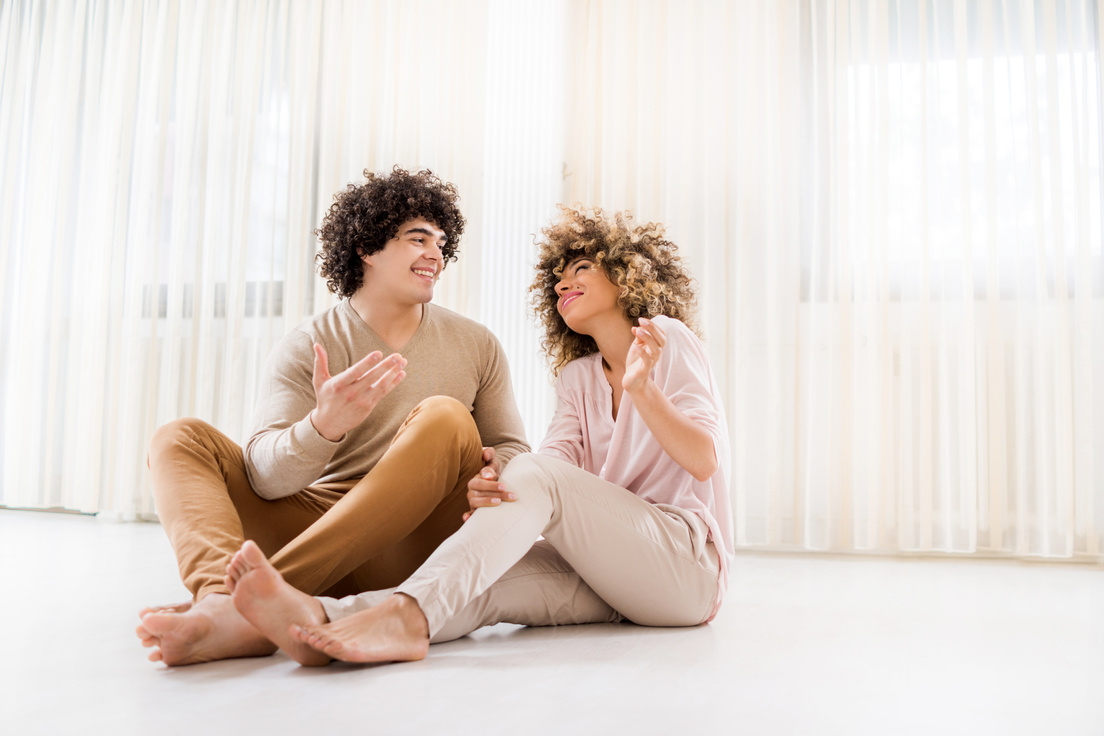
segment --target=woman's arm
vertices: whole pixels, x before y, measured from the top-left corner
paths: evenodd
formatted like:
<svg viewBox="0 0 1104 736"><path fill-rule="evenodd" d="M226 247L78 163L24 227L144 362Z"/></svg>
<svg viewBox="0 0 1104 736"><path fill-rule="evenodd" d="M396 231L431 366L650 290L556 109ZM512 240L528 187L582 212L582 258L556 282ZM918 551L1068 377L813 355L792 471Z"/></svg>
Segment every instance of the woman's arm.
<svg viewBox="0 0 1104 736"><path fill-rule="evenodd" d="M641 318L639 327L633 328L635 338L627 356L625 374L622 380L622 388L632 397L633 405L665 452L679 465L700 481L708 480L717 470L718 463L712 435L708 429L680 411L656 384L650 375L666 345L666 335L660 327L650 320Z"/></svg>

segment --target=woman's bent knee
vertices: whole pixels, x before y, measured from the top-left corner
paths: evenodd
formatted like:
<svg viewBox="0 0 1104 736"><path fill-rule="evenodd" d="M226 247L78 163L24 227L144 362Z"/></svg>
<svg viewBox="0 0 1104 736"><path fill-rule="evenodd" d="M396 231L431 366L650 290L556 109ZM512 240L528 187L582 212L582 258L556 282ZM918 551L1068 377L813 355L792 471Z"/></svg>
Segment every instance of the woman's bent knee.
<svg viewBox="0 0 1104 736"><path fill-rule="evenodd" d="M528 452L516 455L502 471L501 479L504 484L512 483L525 486L547 482L549 475L544 466L544 457L536 453Z"/></svg>

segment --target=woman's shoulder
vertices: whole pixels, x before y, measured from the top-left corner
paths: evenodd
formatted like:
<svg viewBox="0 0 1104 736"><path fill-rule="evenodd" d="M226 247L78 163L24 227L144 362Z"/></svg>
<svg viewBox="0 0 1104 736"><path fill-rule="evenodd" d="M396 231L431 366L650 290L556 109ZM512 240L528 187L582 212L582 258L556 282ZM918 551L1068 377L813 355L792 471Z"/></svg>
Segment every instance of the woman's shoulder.
<svg viewBox="0 0 1104 736"><path fill-rule="evenodd" d="M702 342L696 333L688 326L680 320L664 315L657 315L650 320L663 330L669 342L674 341L676 345L688 345L701 346Z"/></svg>
<svg viewBox="0 0 1104 736"><path fill-rule="evenodd" d="M657 315L649 319L659 326L665 331L673 331L679 333L687 333L693 335L693 331L684 323L679 319L663 315Z"/></svg>

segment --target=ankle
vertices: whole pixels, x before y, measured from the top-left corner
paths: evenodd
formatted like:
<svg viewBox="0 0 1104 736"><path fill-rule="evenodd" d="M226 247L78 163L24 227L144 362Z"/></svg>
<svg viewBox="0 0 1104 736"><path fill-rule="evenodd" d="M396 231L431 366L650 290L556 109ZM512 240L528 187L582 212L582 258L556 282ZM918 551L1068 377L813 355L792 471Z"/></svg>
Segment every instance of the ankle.
<svg viewBox="0 0 1104 736"><path fill-rule="evenodd" d="M416 599L402 592L393 594L392 600L398 614L405 625L412 632L429 640L429 626L427 618Z"/></svg>

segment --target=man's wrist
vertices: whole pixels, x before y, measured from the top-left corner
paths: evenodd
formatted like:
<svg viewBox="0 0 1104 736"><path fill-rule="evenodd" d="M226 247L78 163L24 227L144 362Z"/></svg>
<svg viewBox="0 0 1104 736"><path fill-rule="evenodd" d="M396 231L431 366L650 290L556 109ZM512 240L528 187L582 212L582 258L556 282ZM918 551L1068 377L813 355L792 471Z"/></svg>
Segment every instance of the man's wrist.
<svg viewBox="0 0 1104 736"><path fill-rule="evenodd" d="M316 432L325 440L336 443L344 439L345 433L338 434L335 440L333 437L334 433L328 431L328 429L320 425L316 415L316 410L312 410L308 416L309 421Z"/></svg>

